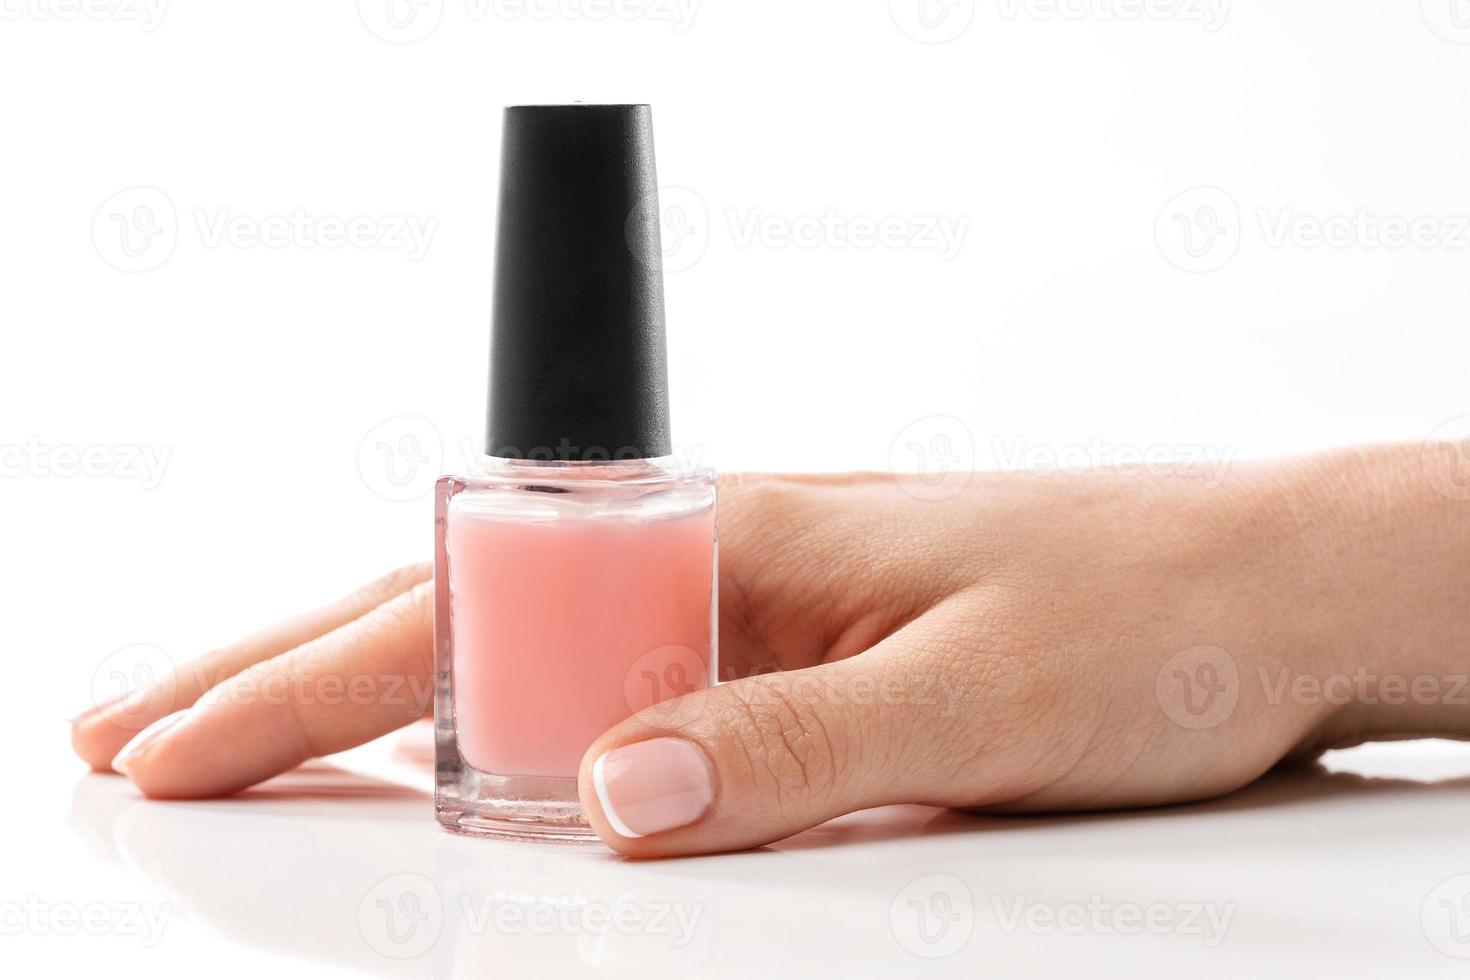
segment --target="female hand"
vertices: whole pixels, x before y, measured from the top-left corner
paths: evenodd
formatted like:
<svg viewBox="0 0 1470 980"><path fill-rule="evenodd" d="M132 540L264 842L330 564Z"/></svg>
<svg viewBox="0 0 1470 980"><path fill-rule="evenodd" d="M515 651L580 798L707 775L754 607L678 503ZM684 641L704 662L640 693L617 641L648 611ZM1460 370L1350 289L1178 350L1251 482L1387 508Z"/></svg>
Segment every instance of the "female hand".
<svg viewBox="0 0 1470 980"><path fill-rule="evenodd" d="M980 475L947 501L915 500L890 475L725 477L720 491L720 686L654 705L606 732L587 752L580 777L581 798L598 833L621 853L648 856L727 850L771 842L849 811L899 801L1008 811L1112 808L1204 799L1245 785L1282 759L1375 738L1470 735L1464 671L1470 660L1470 503L1453 489L1455 458L1416 446L1232 468L1223 483L1200 471L1142 478L1111 473ZM183 667L156 690L87 713L73 725L76 751L95 767L123 770L149 797L199 797L232 792L316 756L348 748L423 716L432 692L432 570L427 564L396 571L328 608L295 619ZM363 697L320 697L325 681ZM594 761L608 752L602 785L593 778ZM136 737L139 726L192 703Z"/></svg>

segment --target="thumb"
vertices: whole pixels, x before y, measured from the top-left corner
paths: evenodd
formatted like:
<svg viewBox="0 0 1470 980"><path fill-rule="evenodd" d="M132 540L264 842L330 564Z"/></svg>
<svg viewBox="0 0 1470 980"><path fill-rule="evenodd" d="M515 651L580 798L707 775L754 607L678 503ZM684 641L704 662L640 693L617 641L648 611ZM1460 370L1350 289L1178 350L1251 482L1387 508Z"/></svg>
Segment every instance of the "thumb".
<svg viewBox="0 0 1470 980"><path fill-rule="evenodd" d="M775 841L847 812L883 804L932 800L935 781L936 745L959 709L950 687L941 683L937 671L916 668L914 658L897 656L896 636L859 656L820 666L741 679L653 705L603 734L584 756L579 777L580 798L595 830L612 848L632 856L660 856L741 849Z"/></svg>

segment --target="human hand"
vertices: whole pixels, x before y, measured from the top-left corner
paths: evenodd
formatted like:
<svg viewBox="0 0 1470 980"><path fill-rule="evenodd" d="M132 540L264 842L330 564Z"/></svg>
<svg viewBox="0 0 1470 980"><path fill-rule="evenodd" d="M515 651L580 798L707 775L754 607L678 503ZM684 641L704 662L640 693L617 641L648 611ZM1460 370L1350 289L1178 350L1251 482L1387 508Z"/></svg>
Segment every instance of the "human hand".
<svg viewBox="0 0 1470 980"><path fill-rule="evenodd" d="M1417 451L1388 450L1233 468L1222 484L1186 473L1146 479L1109 473L975 476L962 494L940 502L912 499L889 476L726 477L720 486L720 648L722 685L653 706L609 730L586 753L580 778L581 797L596 831L619 852L647 856L725 850L767 843L852 810L898 801L1011 811L1110 808L1203 799L1242 786L1282 759L1377 737L1467 734L1469 712L1451 697L1390 699L1381 690L1391 677L1451 678L1469 655L1463 599L1470 580L1463 502L1435 491ZM310 758L364 741L423 715L432 689L430 570L421 566L394 574L327 610L305 616L182 669L159 712L207 699L157 736L137 739L119 764L148 796L191 797L231 792ZM405 677L403 703L247 696L250 691L313 689L320 677ZM146 709L121 726L118 705L82 717L73 730L78 753L101 769L149 714ZM1304 695L1297 681L1367 677L1347 698ZM629 837L610 822L591 770L606 752L604 792Z"/></svg>

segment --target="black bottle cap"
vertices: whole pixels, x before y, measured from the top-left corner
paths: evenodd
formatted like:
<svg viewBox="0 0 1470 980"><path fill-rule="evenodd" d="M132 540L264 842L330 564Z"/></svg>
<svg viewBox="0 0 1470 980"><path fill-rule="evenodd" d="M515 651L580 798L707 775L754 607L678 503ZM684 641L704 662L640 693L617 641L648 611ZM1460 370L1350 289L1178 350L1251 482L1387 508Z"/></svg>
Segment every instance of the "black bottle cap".
<svg viewBox="0 0 1470 980"><path fill-rule="evenodd" d="M670 454L659 213L651 117L649 105L569 105L508 106L504 113L486 452L490 456L550 460L601 460L657 457Z"/></svg>

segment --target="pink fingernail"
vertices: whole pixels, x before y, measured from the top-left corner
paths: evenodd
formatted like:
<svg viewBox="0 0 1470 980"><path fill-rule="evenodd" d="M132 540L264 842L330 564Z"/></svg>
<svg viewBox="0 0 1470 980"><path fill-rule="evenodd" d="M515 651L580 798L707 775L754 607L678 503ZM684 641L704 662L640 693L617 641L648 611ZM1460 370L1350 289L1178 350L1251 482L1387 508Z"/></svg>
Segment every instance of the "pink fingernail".
<svg viewBox="0 0 1470 980"><path fill-rule="evenodd" d="M117 705L130 695L126 692L97 703L70 719L70 724L75 725L86 722Z"/></svg>
<svg viewBox="0 0 1470 980"><path fill-rule="evenodd" d="M620 747L603 754L595 761L592 772L594 787L606 818L618 834L627 838L637 838L685 826L702 818L715 797L712 767L705 753L694 743L678 738L662 737Z"/></svg>
<svg viewBox="0 0 1470 980"><path fill-rule="evenodd" d="M134 762L163 732L182 720L189 713L187 709L164 716L146 727L130 740L114 758L111 763L111 768L117 772L126 774L128 766Z"/></svg>

